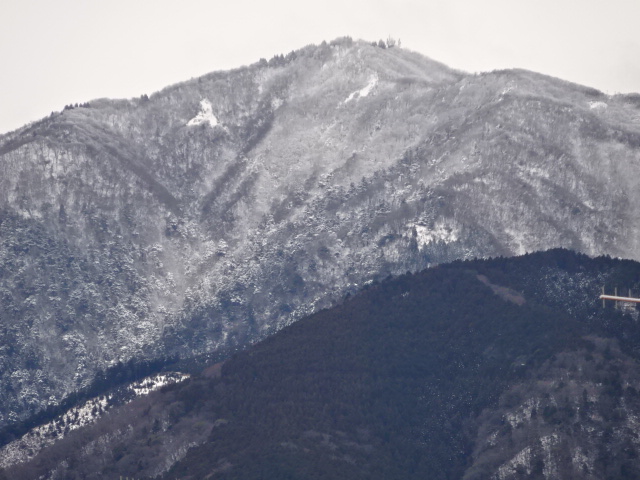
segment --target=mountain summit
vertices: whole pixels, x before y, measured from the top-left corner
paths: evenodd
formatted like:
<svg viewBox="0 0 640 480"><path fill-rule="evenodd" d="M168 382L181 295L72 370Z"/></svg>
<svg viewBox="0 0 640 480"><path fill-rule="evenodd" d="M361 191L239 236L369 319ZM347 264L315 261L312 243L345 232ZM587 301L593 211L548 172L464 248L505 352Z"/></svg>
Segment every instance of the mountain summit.
<svg viewBox="0 0 640 480"><path fill-rule="evenodd" d="M639 258L639 232L640 100L634 95L609 97L595 90L525 71L503 71L469 76L402 48L385 48L346 38L281 55L233 71L213 73L134 100L98 100L63 111L0 138L0 403L0 425L15 422L88 384L97 371L126 360L206 354L251 343L307 314L329 306L372 280L458 258L514 254L560 246L587 253Z"/></svg>

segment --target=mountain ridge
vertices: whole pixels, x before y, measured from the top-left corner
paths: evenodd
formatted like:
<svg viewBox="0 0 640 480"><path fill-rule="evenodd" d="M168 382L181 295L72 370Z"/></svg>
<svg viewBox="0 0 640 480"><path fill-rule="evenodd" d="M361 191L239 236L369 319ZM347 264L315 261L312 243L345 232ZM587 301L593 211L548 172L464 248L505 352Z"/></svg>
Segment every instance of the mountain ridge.
<svg viewBox="0 0 640 480"><path fill-rule="evenodd" d="M94 425L73 432L26 464L7 468L9 478L98 478L124 476L139 478L309 478L457 478L474 479L633 478L640 470L636 424L640 406L640 351L637 309L615 308L611 301L604 309L598 298L602 285L640 287L640 263L581 255L563 249L510 258L459 261L377 282L337 306L313 314L192 378L111 411ZM524 303L502 295L505 291L516 292Z"/></svg>
<svg viewBox="0 0 640 480"><path fill-rule="evenodd" d="M111 101L103 100L66 110L0 138L0 277L1 399L0 425L16 422L90 383L93 374L122 360L206 354L251 343L308 314L331 305L376 279L460 258L507 255L561 246L589 253L635 258L639 246L638 183L632 174L640 163L640 112L629 96L610 97L585 87L523 71L467 75L400 48L383 49L345 38L226 72L215 72L137 99ZM217 121L188 126L200 114L202 101L207 100Z"/></svg>

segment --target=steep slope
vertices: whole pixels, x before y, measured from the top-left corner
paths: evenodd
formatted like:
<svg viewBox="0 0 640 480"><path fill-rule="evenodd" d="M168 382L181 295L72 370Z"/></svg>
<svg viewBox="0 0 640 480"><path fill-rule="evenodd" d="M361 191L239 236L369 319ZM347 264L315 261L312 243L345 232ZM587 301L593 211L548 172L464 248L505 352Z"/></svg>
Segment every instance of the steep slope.
<svg viewBox="0 0 640 480"><path fill-rule="evenodd" d="M502 395L498 408L485 411L481 417L473 464L463 478L467 479L572 478L637 478L640 474L640 463L637 458L639 448L637 432L640 409L637 390L640 380L637 360L621 352L615 343L595 337L588 339L584 349L559 354L548 361L530 378L513 386Z"/></svg>
<svg viewBox="0 0 640 480"><path fill-rule="evenodd" d="M339 306L307 317L222 364L205 370L201 375L112 411L94 426L74 431L28 463L6 469L8 478L116 478L120 475L138 478L329 478L406 479L637 478L640 468L637 419L640 414L640 329L636 310L603 309L597 298L601 285L640 287L640 263L588 257L558 250L516 258L453 263L373 285Z"/></svg>
<svg viewBox="0 0 640 480"><path fill-rule="evenodd" d="M519 253L562 245L588 253L638 258L637 166L640 162L639 109L635 97L608 97L586 88L520 70L469 76L399 48L383 49L345 38L228 72L216 72L131 101L96 100L85 106L66 110L0 138L0 418L0 424L12 423L87 384L96 371L116 362L178 354L188 356L244 345L335 302L373 280L457 258Z"/></svg>

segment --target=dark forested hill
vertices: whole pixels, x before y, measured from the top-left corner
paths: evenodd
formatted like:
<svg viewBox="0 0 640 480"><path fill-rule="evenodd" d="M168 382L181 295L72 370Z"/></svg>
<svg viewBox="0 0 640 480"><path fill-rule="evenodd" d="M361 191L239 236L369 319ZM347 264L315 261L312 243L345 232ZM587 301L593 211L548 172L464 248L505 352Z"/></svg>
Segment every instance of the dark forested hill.
<svg viewBox="0 0 640 480"><path fill-rule="evenodd" d="M598 297L602 287L640 289L640 263L589 257L561 249L519 257L457 262L373 284L339 306L307 317L247 350L185 382L114 410L93 426L75 431L28 463L7 469L8 478L144 478L158 475L168 479L355 479L410 479L639 478L640 464L637 424L640 413L640 326L636 309L603 307Z"/></svg>
<svg viewBox="0 0 640 480"><path fill-rule="evenodd" d="M302 49L230 71L213 73L130 100L90 100L0 137L0 426L12 424L89 386L98 372L120 363L207 354L252 343L304 316L330 306L369 282L455 259L517 254L560 246L587 253L637 258L639 235L640 106L635 96L609 96L588 88L525 71L501 71L469 76L402 48L383 48L347 38Z"/></svg>

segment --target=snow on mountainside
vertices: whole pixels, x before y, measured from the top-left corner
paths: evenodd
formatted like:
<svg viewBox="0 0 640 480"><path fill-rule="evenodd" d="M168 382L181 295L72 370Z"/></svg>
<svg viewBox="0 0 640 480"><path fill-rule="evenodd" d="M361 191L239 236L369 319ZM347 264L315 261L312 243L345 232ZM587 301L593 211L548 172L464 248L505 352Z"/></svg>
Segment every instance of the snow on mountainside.
<svg viewBox="0 0 640 480"><path fill-rule="evenodd" d="M213 109L211 103L207 99L203 99L200 103L200 110L198 114L187 123L187 126L194 126L203 124L208 123L212 128L219 124L218 123L217 119L213 113Z"/></svg>
<svg viewBox="0 0 640 480"><path fill-rule="evenodd" d="M343 103L347 103L355 99L362 98L368 96L377 84L378 82L378 77L374 74L370 79L366 86L360 90L352 93L345 99Z"/></svg>
<svg viewBox="0 0 640 480"><path fill-rule="evenodd" d="M328 306L372 280L457 258L510 254L562 246L589 253L638 258L639 239L640 104L634 96L609 97L590 89L526 71L504 71L468 76L401 48L384 49L343 38L227 72L215 72L137 100L92 100L89 107L71 108L0 138L0 405L0 425L15 422L88 384L97 370L133 358L145 359L168 355L189 356L247 344L311 312Z"/></svg>
<svg viewBox="0 0 640 480"><path fill-rule="evenodd" d="M128 385L106 395L88 400L83 404L73 408L49 422L33 429L18 439L0 448L0 469L24 462L32 458L45 448L63 439L69 432L94 423L105 413L114 407L127 403L137 397L146 395L167 385L178 383L187 380L190 375L171 373L169 374L159 374Z"/></svg>

